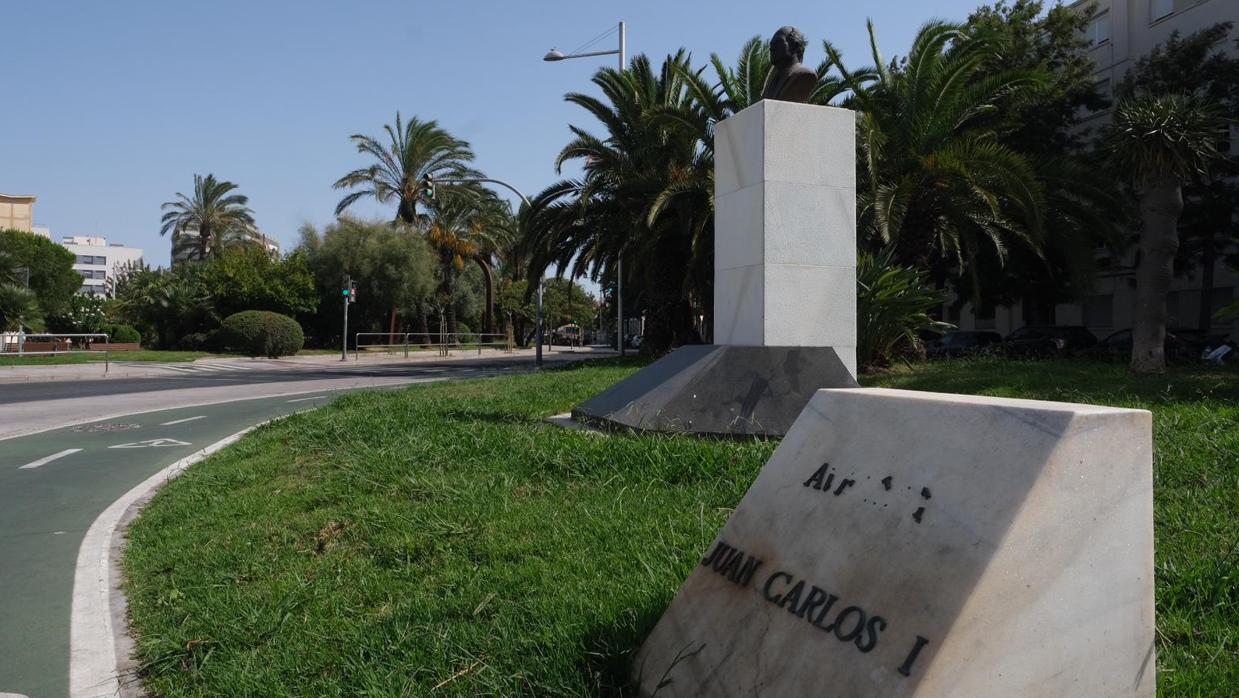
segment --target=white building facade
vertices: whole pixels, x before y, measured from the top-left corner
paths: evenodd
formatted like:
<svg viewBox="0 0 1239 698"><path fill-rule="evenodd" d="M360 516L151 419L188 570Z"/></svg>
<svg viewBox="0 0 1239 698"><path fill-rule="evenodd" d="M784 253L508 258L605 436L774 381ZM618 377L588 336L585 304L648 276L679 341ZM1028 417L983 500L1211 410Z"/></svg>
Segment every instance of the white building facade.
<svg viewBox="0 0 1239 698"><path fill-rule="evenodd" d="M83 276L83 284L79 292L83 294L106 296L110 295L111 283L127 266L142 263L143 257L143 249L130 247L118 243L109 243L105 237L81 236L70 236L64 238L61 244L75 255L74 269Z"/></svg>
<svg viewBox="0 0 1239 698"><path fill-rule="evenodd" d="M1071 5L1082 10L1095 2L1099 11L1085 33L1094 42L1088 54L1095 64L1095 79L1101 92L1111 99L1118 84L1139 59L1177 32L1183 37L1227 20L1239 24L1239 0L1082 0ZM1015 305L975 309L970 303L954 313L949 302L944 317L964 330L994 330L1004 335L1025 325L1083 325L1100 339L1116 331L1133 327L1136 304L1136 251L1133 247L1120 255L1098 249L1100 270L1088 295L1069 302L1047 305L1029 301ZM1197 329L1202 297L1202 269L1196 268L1174 278L1168 298L1169 328ZM1239 297L1239 273L1220 260L1215 263L1210 305L1214 312ZM1239 323L1212 320L1211 333L1239 335ZM1109 120L1109 110L1090 115L1083 124L1096 130ZM1239 35L1239 26L1217 47L1233 54L1237 51L1234 41ZM1232 127L1231 154L1239 153L1239 136Z"/></svg>

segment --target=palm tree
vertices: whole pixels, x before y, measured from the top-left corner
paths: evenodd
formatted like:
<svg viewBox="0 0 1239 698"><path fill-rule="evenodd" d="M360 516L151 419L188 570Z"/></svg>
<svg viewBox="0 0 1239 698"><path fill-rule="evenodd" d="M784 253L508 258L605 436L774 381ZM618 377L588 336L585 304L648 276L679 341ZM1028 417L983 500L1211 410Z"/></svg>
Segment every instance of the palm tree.
<svg viewBox="0 0 1239 698"><path fill-rule="evenodd" d="M1127 175L1139 191L1139 208L1142 224L1139 239L1140 258L1137 269L1137 305L1133 330L1133 349L1130 366L1136 373L1160 373L1165 369L1164 347L1167 316L1166 297L1173 275L1173 263L1179 243L1177 224L1183 209L1182 185L1188 179L1207 176L1210 162L1218 157L1217 145L1223 134L1224 124L1212 103L1179 95L1136 94L1124 98L1115 109L1112 122L1106 132L1107 152L1116 171Z"/></svg>
<svg viewBox="0 0 1239 698"><path fill-rule="evenodd" d="M701 184L712 176L712 156L702 150L698 134L678 122L693 108L684 75L691 74L688 54L683 50L666 58L657 73L646 56L636 56L627 70L601 69L592 79L605 95L603 99L573 92L564 99L585 109L604 126L605 136L596 136L577 126L570 127L575 137L558 155L556 169L573 160L583 161L583 178L562 180L537 195L530 214L522 218L523 237L519 253L529 260L530 289L552 263L572 278L587 276L609 287L614 284L618 259L624 257L624 288L636 291L625 305L647 309L647 343L656 350L700 340L694 326L694 308L708 308L712 270L712 192Z"/></svg>
<svg viewBox="0 0 1239 698"><path fill-rule="evenodd" d="M43 315L38 303L38 298L34 291L14 283L0 282L0 332L19 331L27 327L37 331L43 329Z"/></svg>
<svg viewBox="0 0 1239 698"><path fill-rule="evenodd" d="M233 192L238 186L232 182L216 180L212 173L204 177L194 174L194 194L190 197L178 192L177 199L162 204L161 235L183 236L187 233L196 233L198 259L205 260L210 251L217 248L224 240L251 233L255 225L252 211L247 206L249 197Z"/></svg>
<svg viewBox="0 0 1239 698"><path fill-rule="evenodd" d="M1033 165L1021 154L999 142L992 131L979 125L981 118L1043 82L1040 72L1019 70L990 71L987 67L1000 47L984 35L970 35L961 25L932 21L920 29L905 60L888 65L880 55L871 21L868 25L873 66L858 70L847 69L838 50L826 42L827 55L851 94L844 104L858 110L858 217L861 242L873 251L893 244L897 262L927 270L939 286L951 270L976 274L969 262L986 248L1002 259L1011 244L1041 247L1044 190Z"/></svg>
<svg viewBox="0 0 1239 698"><path fill-rule="evenodd" d="M385 124L383 128L387 136L387 145L372 137L356 133L350 137L358 152L370 156L376 161L369 166L353 170L337 180L332 187L336 189L358 189L344 196L337 205L335 212L338 217L358 199L370 197L381 203L397 203L394 221L413 226L419 222L418 205L431 203L423 184L427 177L443 180L478 175L468 165L475 157L468 142L454 137L433 120L425 121L413 116L406 124L398 111L394 124ZM396 309L392 306L388 331L394 335L396 324ZM427 332L425 312L418 319L423 335Z"/></svg>
<svg viewBox="0 0 1239 698"><path fill-rule="evenodd" d="M456 277L468 261L478 264L482 272L485 295L485 305L482 318L483 332L493 334L495 297L494 258L498 253L510 246L515 226L509 204L489 190L476 186L444 188L442 197L434 203L431 221L427 230L427 241L439 252L441 277L440 296L446 308L449 335L456 336L457 326L454 303Z"/></svg>
<svg viewBox="0 0 1239 698"><path fill-rule="evenodd" d="M468 142L454 137L434 121L423 121L414 116L406 124L397 111L395 125L384 125L388 143L384 144L375 138L359 134L350 136L358 152L373 157L376 163L352 171L337 180L334 189L360 189L347 194L338 204L334 213L338 216L357 200L369 196L381 203L397 203L396 219L410 225L418 221L417 205L430 203L422 183L428 175L436 179L449 179L478 175L469 166L475 157Z"/></svg>

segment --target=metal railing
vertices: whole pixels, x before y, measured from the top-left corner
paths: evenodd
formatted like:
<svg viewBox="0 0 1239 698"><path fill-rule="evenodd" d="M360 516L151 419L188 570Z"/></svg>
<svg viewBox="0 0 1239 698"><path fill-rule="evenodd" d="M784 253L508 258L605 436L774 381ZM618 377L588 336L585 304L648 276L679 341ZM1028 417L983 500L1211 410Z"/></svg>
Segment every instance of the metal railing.
<svg viewBox="0 0 1239 698"><path fill-rule="evenodd" d="M110 336L104 333L16 333L15 341L11 341L12 335L6 335L0 346L0 356L56 356L70 354L103 354L106 375L110 366ZM40 344L51 344L51 350L26 350L27 343ZM77 342L73 341L92 339L103 338L104 347L102 351L91 348L96 342L81 341ZM47 338L51 341L33 341L29 338ZM58 349L64 339L68 349ZM82 349L72 349L75 343L83 347Z"/></svg>
<svg viewBox="0 0 1239 698"><path fill-rule="evenodd" d="M507 353L514 351L515 347L508 335L499 333L428 333L414 332L396 333L382 332L363 332L355 334L353 348L353 359L357 360L361 352L382 351L392 354L403 351L404 358L408 358L410 350L418 351L437 350L439 356L447 356L450 349L461 349L476 346L478 355L482 354L483 348L490 347L502 350ZM362 337L398 338L400 341L372 342L362 343Z"/></svg>

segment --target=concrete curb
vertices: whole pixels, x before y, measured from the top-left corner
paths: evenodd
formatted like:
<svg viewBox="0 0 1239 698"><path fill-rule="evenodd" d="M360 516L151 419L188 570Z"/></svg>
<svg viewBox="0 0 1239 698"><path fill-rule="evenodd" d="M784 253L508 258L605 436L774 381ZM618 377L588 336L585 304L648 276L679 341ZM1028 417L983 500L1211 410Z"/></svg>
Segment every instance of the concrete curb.
<svg viewBox="0 0 1239 698"><path fill-rule="evenodd" d="M144 695L136 677L136 664L131 658L133 643L128 633L127 600L119 587L122 576L121 557L124 546L124 531L159 488L193 464L234 443L251 431L274 420L267 420L233 434L173 463L133 488L101 513L89 528L79 549L75 573L71 608L69 694L71 698L108 698Z"/></svg>

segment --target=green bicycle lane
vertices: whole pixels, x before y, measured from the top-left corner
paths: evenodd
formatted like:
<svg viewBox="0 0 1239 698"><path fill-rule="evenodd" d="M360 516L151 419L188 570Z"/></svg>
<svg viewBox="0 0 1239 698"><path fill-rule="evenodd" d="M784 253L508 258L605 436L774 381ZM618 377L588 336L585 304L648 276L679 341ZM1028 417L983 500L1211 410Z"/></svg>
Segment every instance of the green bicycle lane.
<svg viewBox="0 0 1239 698"><path fill-rule="evenodd" d="M71 610L77 555L85 533L99 514L132 488L173 463L249 426L327 403L337 393L325 392L252 399L195 407L184 407L103 420L0 441L0 695L11 692L36 698L68 696Z"/></svg>

